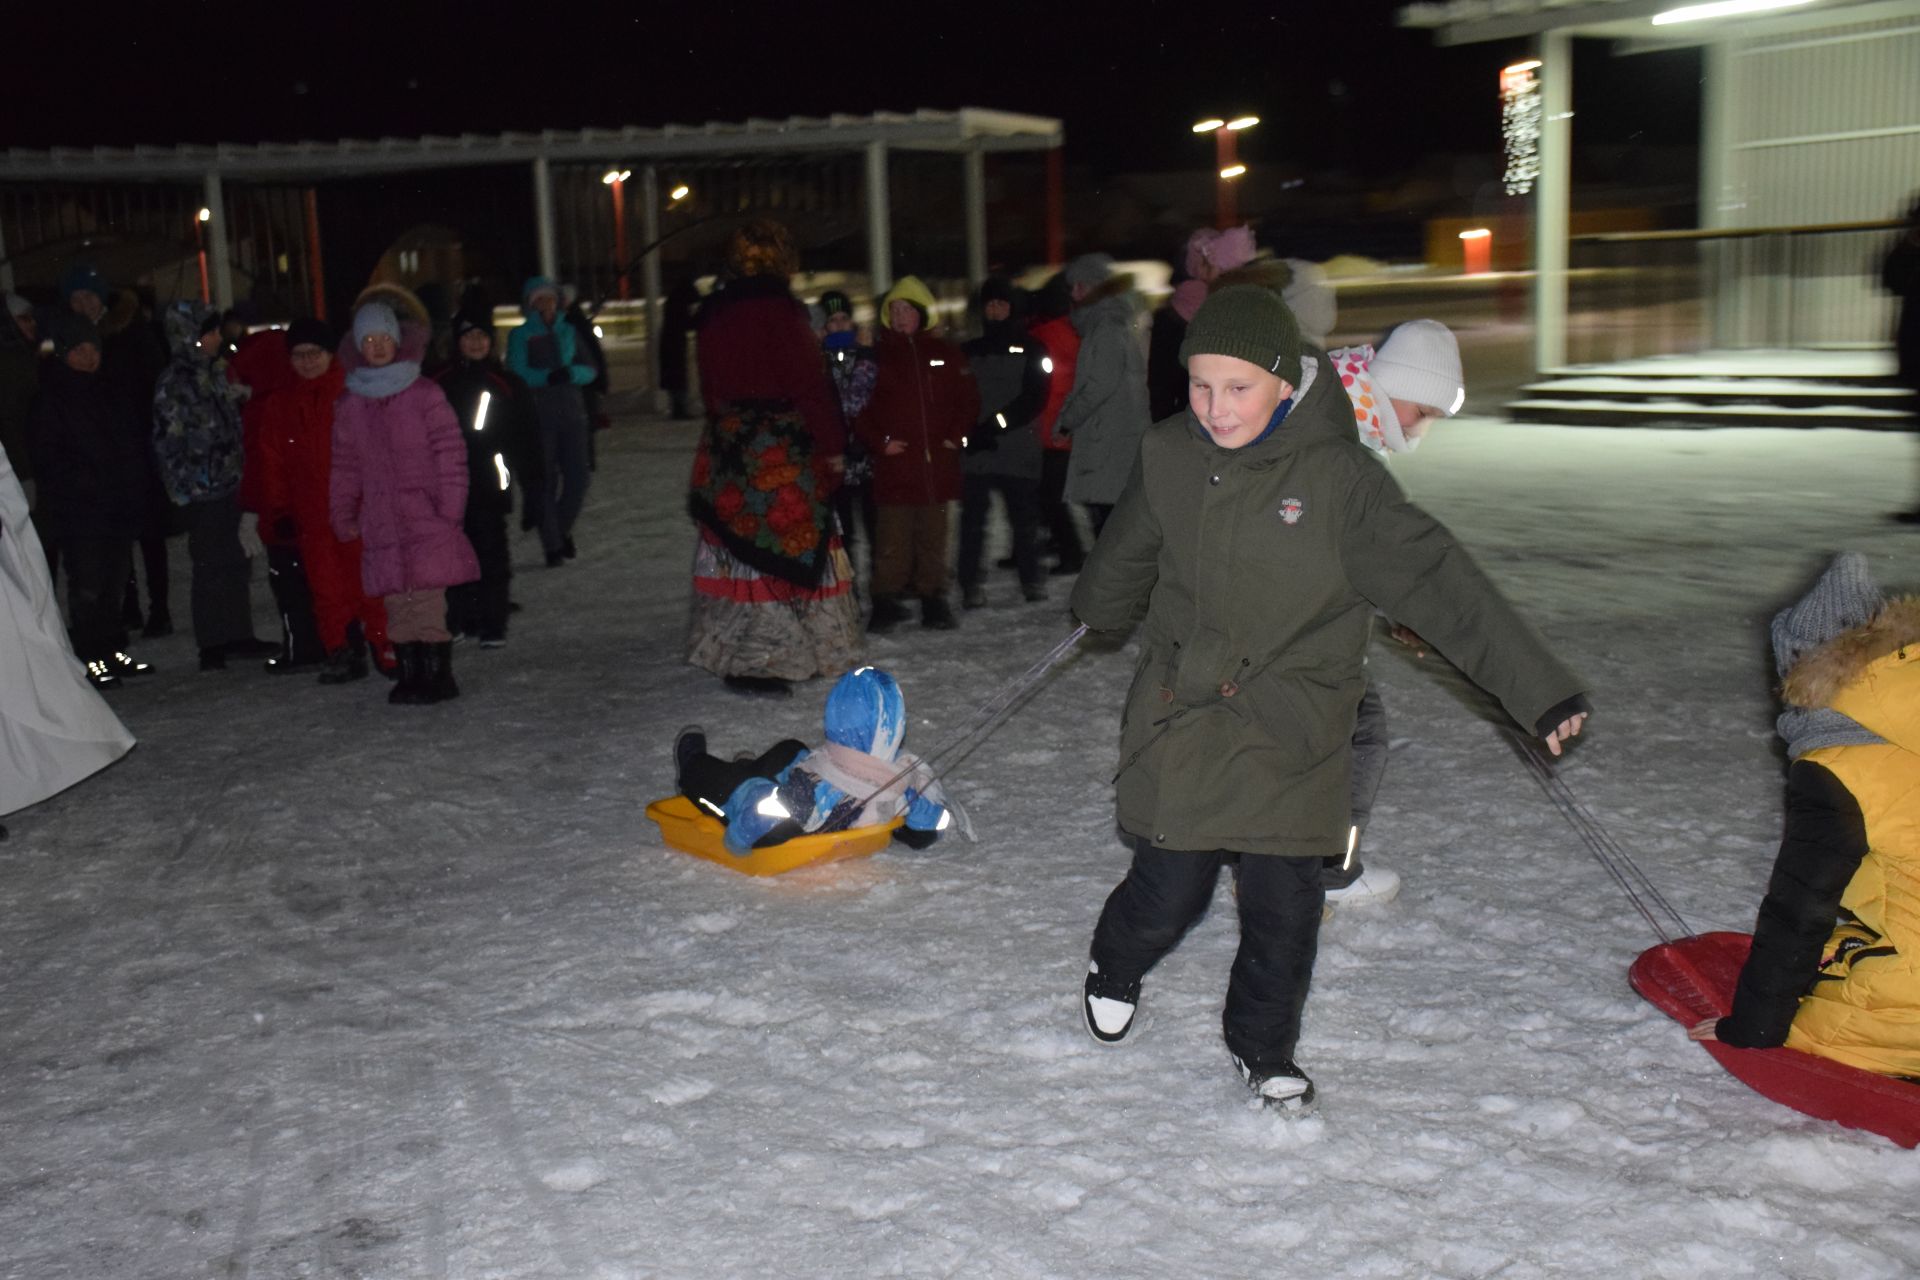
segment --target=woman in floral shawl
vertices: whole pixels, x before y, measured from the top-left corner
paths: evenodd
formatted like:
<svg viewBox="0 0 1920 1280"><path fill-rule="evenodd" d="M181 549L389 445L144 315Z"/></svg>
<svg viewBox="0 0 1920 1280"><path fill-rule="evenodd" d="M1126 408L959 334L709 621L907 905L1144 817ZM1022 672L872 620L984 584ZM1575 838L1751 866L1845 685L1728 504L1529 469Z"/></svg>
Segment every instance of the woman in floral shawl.
<svg viewBox="0 0 1920 1280"><path fill-rule="evenodd" d="M805 307L790 294L789 277L798 265L787 230L763 219L741 227L728 243L726 283L705 302L698 325L698 364L708 418L695 460L688 505L698 525L688 661L723 677L730 689L752 695L789 696L792 681L839 674L860 662L860 627L850 571L830 503L844 462L846 431L836 394L822 366Z"/></svg>

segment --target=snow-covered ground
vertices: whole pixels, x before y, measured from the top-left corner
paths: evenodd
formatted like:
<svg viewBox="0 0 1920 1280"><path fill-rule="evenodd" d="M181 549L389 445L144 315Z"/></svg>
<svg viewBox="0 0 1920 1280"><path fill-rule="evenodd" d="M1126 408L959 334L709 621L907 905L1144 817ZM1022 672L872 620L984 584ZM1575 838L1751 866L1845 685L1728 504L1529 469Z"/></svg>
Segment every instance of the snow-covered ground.
<svg viewBox="0 0 1920 1280"><path fill-rule="evenodd" d="M1095 1047L1075 1007L1090 927L1126 856L1112 834L1109 785L1129 651L1086 648L951 778L983 836L758 881L663 848L641 808L669 789L672 732L697 719L723 751L816 733L820 688L782 704L740 701L680 660L691 530L680 509L692 431L645 420L607 435L574 566L547 572L524 540L511 647L457 653L464 698L438 709L388 708L382 681L337 690L256 673L194 674L187 636L142 648L162 671L113 697L142 746L109 772L9 822L0 853L0 1276L22 1278L977 1276L1905 1277L1920 1269L1920 1154L1790 1112L1745 1090L1625 984L1625 967L1655 938L1489 726L1428 667L1375 643L1396 748L1372 832L1373 857L1407 876L1399 901L1329 920L1300 1055L1322 1090L1319 1116L1294 1123L1248 1110L1217 1033L1235 925L1228 895L1146 985L1141 1026L1121 1049ZM1394 466L1590 679L1599 713L1561 775L1697 929L1748 927L1775 849L1780 788L1763 624L1839 547L1869 551L1885 584L1920 588L1920 532L1884 520L1916 497L1915 441L1867 431L1618 432L1460 421ZM1063 605L1027 606L1007 577L956 633L900 632L869 653L902 677L922 751L1070 629Z"/></svg>

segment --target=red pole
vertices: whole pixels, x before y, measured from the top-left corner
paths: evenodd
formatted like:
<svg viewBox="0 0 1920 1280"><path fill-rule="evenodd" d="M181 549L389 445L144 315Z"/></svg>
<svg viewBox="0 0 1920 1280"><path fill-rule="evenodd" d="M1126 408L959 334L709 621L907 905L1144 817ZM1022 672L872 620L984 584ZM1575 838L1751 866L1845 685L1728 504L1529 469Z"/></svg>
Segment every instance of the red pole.
<svg viewBox="0 0 1920 1280"><path fill-rule="evenodd" d="M307 233L313 308L315 318L325 321L327 313L323 265L317 209L317 198L315 189L309 186L304 192L305 219Z"/></svg>
<svg viewBox="0 0 1920 1280"><path fill-rule="evenodd" d="M615 264L618 295L622 301L630 299L630 283L628 270L626 226L624 214L624 179L617 179L610 184L612 193L615 240Z"/></svg>
<svg viewBox="0 0 1920 1280"><path fill-rule="evenodd" d="M200 299L203 304L210 304L210 290L207 254L205 246L203 226L196 210L194 222L196 238L200 292Z"/></svg>
<svg viewBox="0 0 1920 1280"><path fill-rule="evenodd" d="M1064 262L1064 182L1063 149L1056 147L1047 151L1046 166L1046 201L1045 260L1050 263Z"/></svg>

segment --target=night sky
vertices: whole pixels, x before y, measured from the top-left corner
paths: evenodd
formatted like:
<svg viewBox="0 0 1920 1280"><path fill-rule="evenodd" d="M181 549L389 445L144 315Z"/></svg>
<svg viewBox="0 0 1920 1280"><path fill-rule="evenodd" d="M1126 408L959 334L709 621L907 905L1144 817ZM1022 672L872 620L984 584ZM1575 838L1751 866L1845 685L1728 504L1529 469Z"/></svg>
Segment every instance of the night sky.
<svg viewBox="0 0 1920 1280"><path fill-rule="evenodd" d="M40 5L10 13L9 107L0 117L0 145L29 146L319 139L721 120L977 105L1055 116L1065 121L1070 162L1099 172L1178 168L1212 159L1187 126L1206 115L1255 112L1264 124L1245 138L1244 156L1392 178L1431 153L1497 151L1497 68L1526 51L1518 42L1438 49L1427 32L1396 28L1394 0L1349 0L1335 4L1146 1L1132 4L533 4L209 5L178 1L137 6ZM1695 128L1688 71L1660 58L1606 59L1598 48L1582 57L1582 86L1592 65L1614 84L1579 99L1582 140L1626 141L1653 131L1690 143Z"/></svg>

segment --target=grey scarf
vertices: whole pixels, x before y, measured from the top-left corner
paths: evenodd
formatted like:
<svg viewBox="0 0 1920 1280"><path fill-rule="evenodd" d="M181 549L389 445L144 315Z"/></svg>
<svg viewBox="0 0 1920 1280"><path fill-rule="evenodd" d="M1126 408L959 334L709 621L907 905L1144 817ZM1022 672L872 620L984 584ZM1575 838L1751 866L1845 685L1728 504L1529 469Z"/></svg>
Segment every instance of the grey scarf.
<svg viewBox="0 0 1920 1280"><path fill-rule="evenodd" d="M421 366L418 362L397 360L381 367L361 367L351 370L346 377L346 385L351 392L373 399L381 399L395 395L404 390L421 376Z"/></svg>
<svg viewBox="0 0 1920 1280"><path fill-rule="evenodd" d="M1779 715L1776 723L1777 731L1786 743L1790 759L1797 759L1814 750L1831 746L1883 744L1886 740L1870 731L1851 718L1829 708L1805 708L1789 707Z"/></svg>

